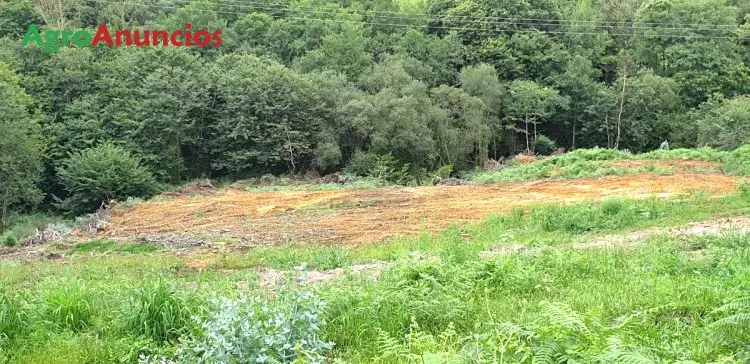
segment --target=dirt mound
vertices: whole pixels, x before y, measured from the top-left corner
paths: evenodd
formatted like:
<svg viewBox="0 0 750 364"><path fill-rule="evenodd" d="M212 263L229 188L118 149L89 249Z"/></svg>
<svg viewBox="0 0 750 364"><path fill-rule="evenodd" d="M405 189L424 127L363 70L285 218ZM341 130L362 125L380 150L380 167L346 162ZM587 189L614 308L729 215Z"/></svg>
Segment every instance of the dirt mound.
<svg viewBox="0 0 750 364"><path fill-rule="evenodd" d="M535 155L531 154L528 154L522 153L517 155L513 158L517 163L522 164L529 164L534 163L537 159Z"/></svg>
<svg viewBox="0 0 750 364"><path fill-rule="evenodd" d="M452 223L463 223L485 219L488 215L506 212L516 207L542 203L567 203L584 200L599 200L616 196L625 198L670 197L697 190L702 190L712 194L726 194L733 191L738 178L729 176L698 174L679 174L664 176L650 174L569 180L553 180L468 186L447 186L408 188L381 188L360 190L310 191L295 190L251 192L227 190L205 197L180 196L116 208L106 229L99 236L106 238L125 238L166 235L220 236L248 246L294 242L310 242L330 244L367 244L396 235L416 235L423 231L443 228Z"/></svg>

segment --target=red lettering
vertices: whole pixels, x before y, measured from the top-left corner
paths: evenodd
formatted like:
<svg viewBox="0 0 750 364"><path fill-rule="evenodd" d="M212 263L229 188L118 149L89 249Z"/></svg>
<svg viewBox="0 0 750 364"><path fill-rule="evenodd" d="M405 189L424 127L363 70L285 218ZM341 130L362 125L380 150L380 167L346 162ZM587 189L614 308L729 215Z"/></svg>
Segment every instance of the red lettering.
<svg viewBox="0 0 750 364"><path fill-rule="evenodd" d="M221 30L217 30L213 33L213 37L214 41L211 45L214 47L217 47L221 45L222 43L221 34L224 32Z"/></svg>
<svg viewBox="0 0 750 364"><path fill-rule="evenodd" d="M178 31L173 32L170 38L171 40L172 45L177 46L181 46L184 44L176 39L182 32L181 30L176 30Z"/></svg>
<svg viewBox="0 0 750 364"><path fill-rule="evenodd" d="M115 41L117 46L121 46L122 44L122 39L125 38L125 44L129 47L132 43L131 35L130 31L126 30L117 30L116 33L115 37Z"/></svg>
<svg viewBox="0 0 750 364"><path fill-rule="evenodd" d="M113 46L113 42L109 33L107 26L104 24L100 24L96 33L92 41L92 47L97 47L98 43L104 41L109 47Z"/></svg>
<svg viewBox="0 0 750 364"><path fill-rule="evenodd" d="M152 44L155 46L159 44L159 38L161 35L162 41L162 45L166 47L169 43L168 38L169 40L169 34L165 31L153 31L153 40Z"/></svg>
<svg viewBox="0 0 750 364"><path fill-rule="evenodd" d="M189 24L186 24L185 40L185 44L188 46L192 45L191 44L191 34L190 30L191 28L191 24L187 23Z"/></svg>
<svg viewBox="0 0 750 364"><path fill-rule="evenodd" d="M208 31L204 30L200 30L195 33L194 37L194 43L198 46L202 47L206 47L211 41L211 35Z"/></svg>
<svg viewBox="0 0 750 364"><path fill-rule="evenodd" d="M133 33L134 40L134 44L139 47L142 46L150 46L150 42L149 31L143 31L143 39L141 39L140 34L141 31L137 30L134 30Z"/></svg>

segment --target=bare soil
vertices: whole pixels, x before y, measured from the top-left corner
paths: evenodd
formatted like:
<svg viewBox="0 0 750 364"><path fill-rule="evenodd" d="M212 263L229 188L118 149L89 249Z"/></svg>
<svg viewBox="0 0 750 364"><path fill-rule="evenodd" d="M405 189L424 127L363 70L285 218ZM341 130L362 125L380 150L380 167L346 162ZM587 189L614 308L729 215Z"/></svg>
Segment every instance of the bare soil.
<svg viewBox="0 0 750 364"><path fill-rule="evenodd" d="M246 245L277 244L291 241L329 244L358 245L371 243L396 235L414 235L423 231L443 228L452 223L463 223L481 220L492 214L507 212L513 208L542 203L567 203L586 200L599 200L611 197L635 198L660 197L666 198L698 190L717 195L727 194L734 190L738 178L723 175L682 173L668 176L650 174L567 180L552 180L486 185L472 185L327 191L274 191L250 192L227 189L208 195L190 195L180 194L130 206L115 206L106 228L98 233L98 237L128 240L166 235L178 236L225 237Z"/></svg>

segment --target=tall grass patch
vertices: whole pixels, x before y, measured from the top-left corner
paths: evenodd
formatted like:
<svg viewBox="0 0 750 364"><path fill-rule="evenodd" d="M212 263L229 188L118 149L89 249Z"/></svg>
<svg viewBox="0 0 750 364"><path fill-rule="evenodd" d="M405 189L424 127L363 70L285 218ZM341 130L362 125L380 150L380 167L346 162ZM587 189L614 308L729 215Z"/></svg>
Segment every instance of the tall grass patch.
<svg viewBox="0 0 750 364"><path fill-rule="evenodd" d="M139 288L132 299L130 307L126 314L126 328L133 334L147 337L158 342L173 342L191 326L191 315L199 310L192 308L188 300L178 293L174 287L162 278L152 283L147 284Z"/></svg>
<svg viewBox="0 0 750 364"><path fill-rule="evenodd" d="M4 340L12 340L22 335L28 331L30 322L28 313L20 296L11 294L0 286L0 343Z"/></svg>
<svg viewBox="0 0 750 364"><path fill-rule="evenodd" d="M67 329L74 331L83 331L91 326L94 312L94 292L78 281L74 281L67 284L59 285L54 286L45 293L44 302L43 314L46 320L58 328Z"/></svg>

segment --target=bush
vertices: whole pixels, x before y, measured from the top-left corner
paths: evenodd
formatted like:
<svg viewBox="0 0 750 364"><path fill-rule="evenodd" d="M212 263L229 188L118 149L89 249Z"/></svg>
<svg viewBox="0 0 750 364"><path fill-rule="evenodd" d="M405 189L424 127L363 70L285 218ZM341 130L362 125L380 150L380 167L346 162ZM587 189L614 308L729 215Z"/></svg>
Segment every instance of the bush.
<svg viewBox="0 0 750 364"><path fill-rule="evenodd" d="M407 184L413 180L409 173L409 165L399 163L392 154L381 155L368 152L356 151L351 160L344 169L344 172L364 177L371 177L397 184Z"/></svg>
<svg viewBox="0 0 750 364"><path fill-rule="evenodd" d="M69 285L56 287L50 292L46 293L45 300L44 317L51 323L59 328L68 329L75 331L83 331L91 325L93 313L93 293L89 290L76 282Z"/></svg>
<svg viewBox="0 0 750 364"><path fill-rule="evenodd" d="M7 231L0 236L0 240L4 246L11 247L16 246L18 243L18 238L14 232L12 231Z"/></svg>
<svg viewBox="0 0 750 364"><path fill-rule="evenodd" d="M725 172L740 176L750 176L750 144L742 146L731 152L727 158L723 168Z"/></svg>
<svg viewBox="0 0 750 364"><path fill-rule="evenodd" d="M539 155L550 155L554 152L557 147L556 142L548 137L543 135L537 135L535 142L535 153Z"/></svg>
<svg viewBox="0 0 750 364"><path fill-rule="evenodd" d="M294 292L281 298L272 304L266 300L255 297L250 298L224 299L216 302L217 310L206 319L201 321L201 332L186 340L178 350L179 363L254 363L277 362L290 363L300 359L307 363L322 363L326 352L332 348L333 344L322 340L318 333L325 323L320 316L325 305L309 292ZM143 358L140 363L161 363L167 360L156 358Z"/></svg>
<svg viewBox="0 0 750 364"><path fill-rule="evenodd" d="M58 206L75 214L95 211L104 202L114 199L124 200L130 197L149 197L158 192L158 185L150 172L140 165L139 159L133 156L127 150L109 144L87 149L73 155L58 169L58 176L61 183L70 196Z"/></svg>
<svg viewBox="0 0 750 364"><path fill-rule="evenodd" d="M140 288L135 295L127 320L127 327L133 334L145 336L159 342L175 342L189 325L191 314L189 306L183 298L179 296L175 290L162 279L153 284Z"/></svg>

